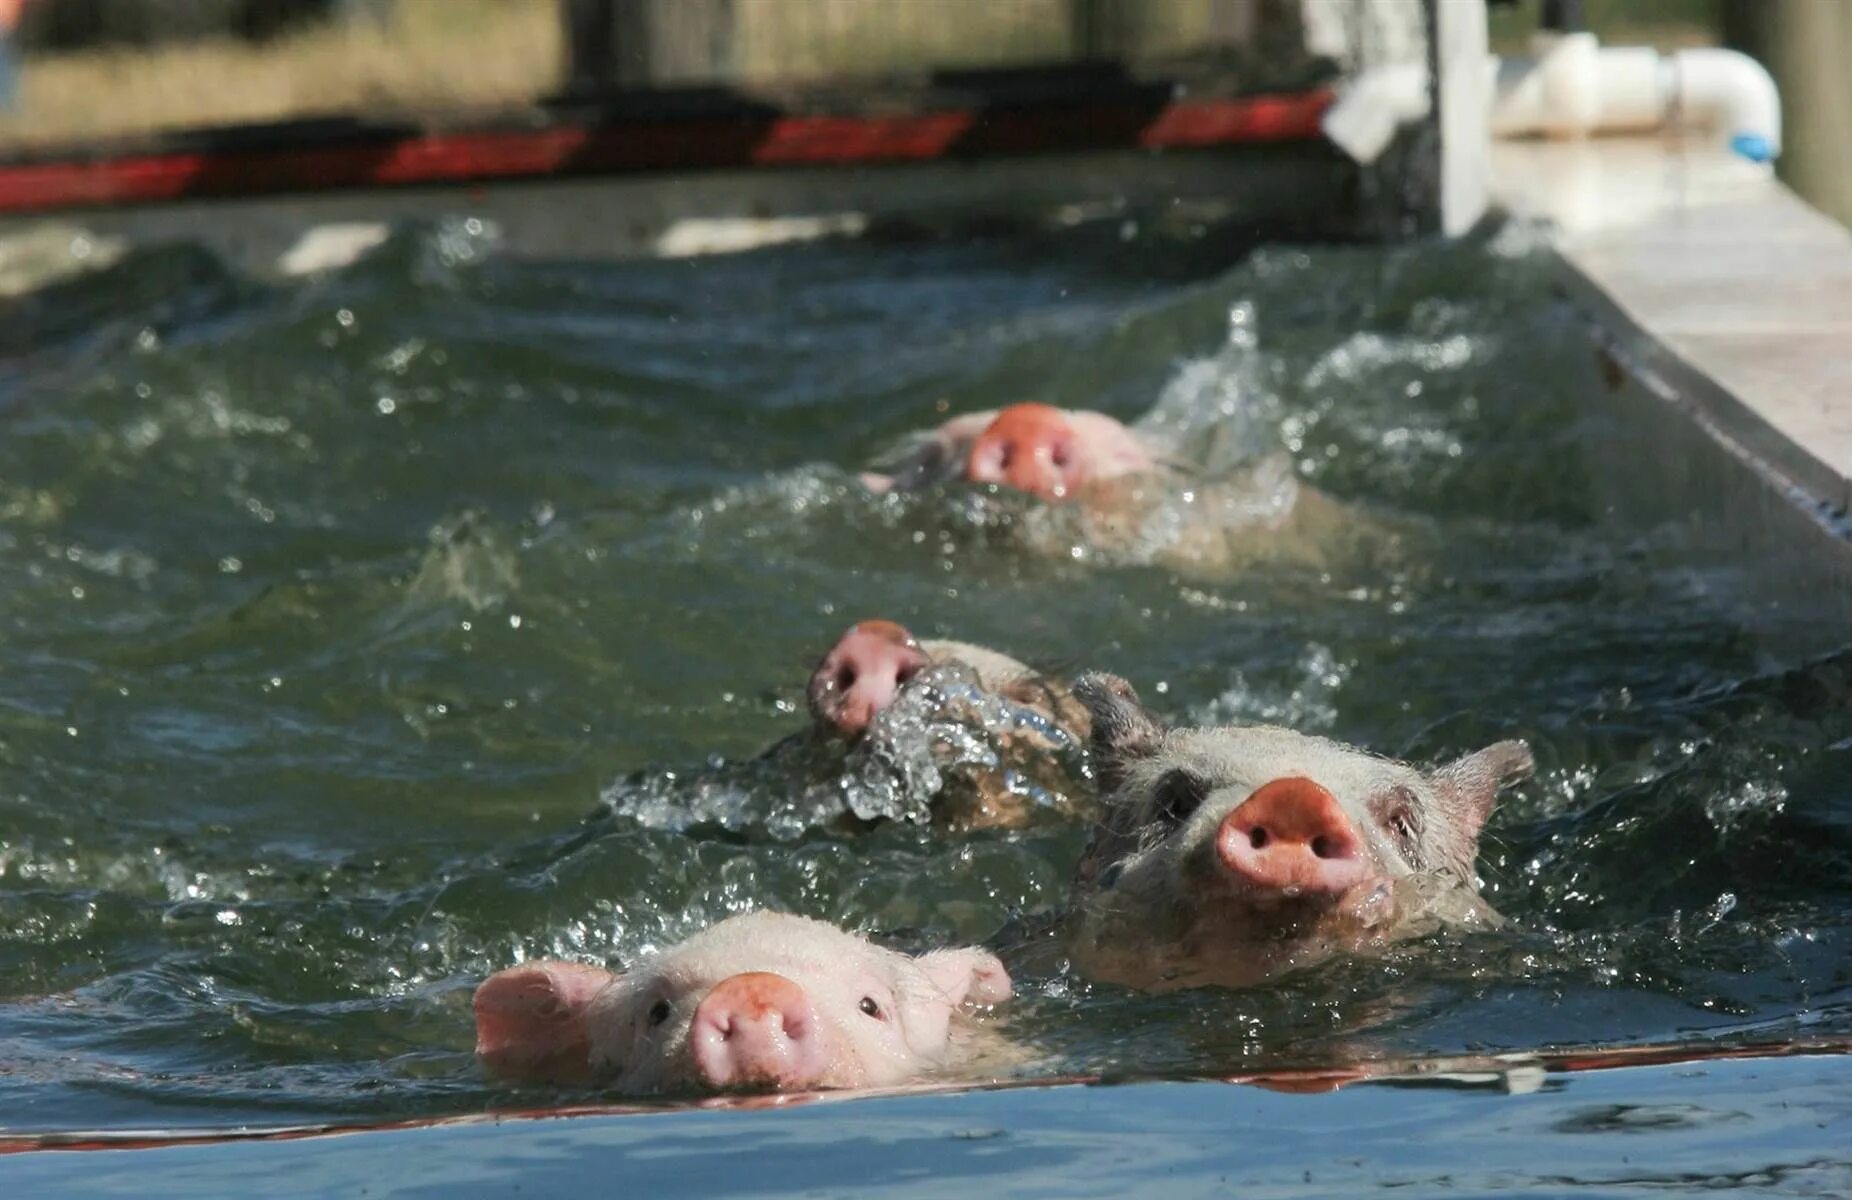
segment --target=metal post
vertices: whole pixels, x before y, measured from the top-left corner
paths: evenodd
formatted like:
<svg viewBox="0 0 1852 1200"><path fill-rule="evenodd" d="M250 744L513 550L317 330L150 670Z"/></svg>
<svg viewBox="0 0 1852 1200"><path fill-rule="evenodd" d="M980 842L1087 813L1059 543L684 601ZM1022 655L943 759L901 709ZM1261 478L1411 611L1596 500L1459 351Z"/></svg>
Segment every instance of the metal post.
<svg viewBox="0 0 1852 1200"><path fill-rule="evenodd" d="M1133 48L1136 5L1125 0L1068 0L1072 52L1077 59L1088 61L1121 61L1128 57Z"/></svg>
<svg viewBox="0 0 1852 1200"><path fill-rule="evenodd" d="M1551 31L1565 33L1580 32L1586 28L1586 19L1583 0L1543 0L1539 23L1541 28Z"/></svg>
<svg viewBox="0 0 1852 1200"><path fill-rule="evenodd" d="M581 95L633 88L680 84L728 82L735 67L735 16L733 0L561 0L568 51L567 91Z"/></svg>
<svg viewBox="0 0 1852 1200"><path fill-rule="evenodd" d="M614 85L614 54L616 23L616 0L560 0L560 12L567 55L566 77L563 83L566 93L574 95L588 95L610 90Z"/></svg>
<svg viewBox="0 0 1852 1200"><path fill-rule="evenodd" d="M1489 50L1487 12L1483 0L1430 0L1432 94L1440 144L1439 206L1441 231L1447 236L1462 236L1473 228L1487 210L1490 190L1490 82L1486 67Z"/></svg>

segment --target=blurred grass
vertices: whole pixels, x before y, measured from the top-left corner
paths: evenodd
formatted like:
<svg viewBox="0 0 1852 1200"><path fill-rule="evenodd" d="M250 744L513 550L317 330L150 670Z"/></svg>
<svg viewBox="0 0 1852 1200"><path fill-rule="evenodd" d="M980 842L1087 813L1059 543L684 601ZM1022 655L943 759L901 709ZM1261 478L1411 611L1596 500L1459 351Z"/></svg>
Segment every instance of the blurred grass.
<svg viewBox="0 0 1852 1200"><path fill-rule="evenodd" d="M752 81L798 78L867 77L916 70L927 64L964 68L1067 57L1070 43L1066 0L991 0L974 4L956 0L922 4L877 0L761 0L739 5L738 66L742 78Z"/></svg>
<svg viewBox="0 0 1852 1200"><path fill-rule="evenodd" d="M555 89L562 68L563 42L555 0L399 0L387 22L356 21L323 25L258 45L229 38L148 49L113 48L28 57L23 63L17 109L0 117L0 147L9 148L139 134L186 126L256 122L381 110L502 109L524 105Z"/></svg>
<svg viewBox="0 0 1852 1200"><path fill-rule="evenodd" d="M559 88L566 62L557 0L396 0L389 21L322 25L259 45L227 38L188 44L35 55L25 59L17 111L0 115L0 150L142 134L175 128L345 114L443 110L495 110L527 105ZM740 0L729 75L738 82L885 76L933 66L955 68L1057 60L1071 56L1073 35L1066 0ZM1148 0L1127 13L1123 41L1139 54L1171 54L1202 38L1209 25L1210 0Z"/></svg>
<svg viewBox="0 0 1852 1200"><path fill-rule="evenodd" d="M1077 54L1068 0L743 0L739 7L738 69L741 78L753 81L801 78L853 78L916 72L931 67L954 69L1066 60ZM1212 0L1142 0L1115 11L1117 42L1133 57L1163 57L1201 46L1211 33Z"/></svg>
<svg viewBox="0 0 1852 1200"><path fill-rule="evenodd" d="M1585 0L1584 9L1588 26L1607 45L1649 46L1663 50L1717 43L1721 22L1721 0ZM1538 22L1539 0L1527 0L1515 7L1494 9L1490 14L1491 49L1500 54L1524 54Z"/></svg>
<svg viewBox="0 0 1852 1200"><path fill-rule="evenodd" d="M23 65L18 108L0 115L0 150L146 134L175 128L361 113L504 110L526 106L557 90L564 73L565 50L556 0L397 0L386 22L355 21L319 26L256 45L231 38L148 49L101 49L30 56ZM822 78L863 79L918 71L927 67L964 68L1062 60L1074 53L1067 0L739 0L727 79L748 84ZM1609 42L1678 46L1716 41L1720 0L1587 0L1591 25ZM1119 42L1136 56L1166 56L1199 44L1210 29L1211 0L1146 0L1120 10ZM1536 1L1492 13L1495 50L1522 50L1536 21Z"/></svg>

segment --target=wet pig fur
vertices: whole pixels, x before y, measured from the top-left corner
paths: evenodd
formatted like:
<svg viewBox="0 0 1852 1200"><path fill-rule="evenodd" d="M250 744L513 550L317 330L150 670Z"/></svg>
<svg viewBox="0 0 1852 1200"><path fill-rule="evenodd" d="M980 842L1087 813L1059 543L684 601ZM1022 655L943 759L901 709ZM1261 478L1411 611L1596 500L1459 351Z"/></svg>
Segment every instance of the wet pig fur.
<svg viewBox="0 0 1852 1200"><path fill-rule="evenodd" d="M1038 779L1054 793L1071 796L1078 791L1075 781L1065 777L1054 738L1084 745L1091 720L1064 680L1041 672L999 651L959 641L919 639L897 622L877 619L859 622L844 633L813 669L806 692L815 736L853 742L866 736L875 720L921 672L931 667L961 667L970 673L979 687L1040 718L1039 725L1024 722L998 735L1000 763L975 777L967 794L935 798L934 822L961 828L1021 827L1032 819L1031 804L1007 781L1010 771Z"/></svg>
<svg viewBox="0 0 1852 1200"><path fill-rule="evenodd" d="M600 1083L626 1093L757 1090L783 1091L892 1085L972 1059L981 1052L984 1036L968 1019L973 1009L1009 999L1010 977L995 956L973 947L935 951L915 957L883 948L822 922L783 913L764 911L730 917L622 974L582 964L542 960L499 971L480 985L474 997L478 1057L494 1074L555 1083Z"/></svg>
<svg viewBox="0 0 1852 1200"><path fill-rule="evenodd" d="M1259 562L1287 562L1319 567L1400 557L1416 528L1344 505L1300 480L1283 454L1266 455L1241 469L1206 477L1154 434L1139 431L1101 413L1028 403L956 417L910 441L895 457L888 471L860 477L871 490L907 492L963 481L1031 495L1047 503L1014 521L1012 531L1028 551L1068 558L1078 546L1100 561L1157 565L1197 578L1221 578Z"/></svg>
<svg viewBox="0 0 1852 1200"><path fill-rule="evenodd" d="M1486 927L1501 920L1478 893L1475 863L1480 832L1501 789L1531 774L1533 759L1524 742L1504 741L1427 772L1321 738L1266 726L1166 729L1144 709L1130 685L1114 676L1093 673L1076 681L1075 694L1091 713L1093 759L1102 790L1100 821L1076 871L1066 929L1067 950L1078 972L1093 979L1155 991L1202 985L1246 986L1338 954L1362 953L1445 926Z"/></svg>

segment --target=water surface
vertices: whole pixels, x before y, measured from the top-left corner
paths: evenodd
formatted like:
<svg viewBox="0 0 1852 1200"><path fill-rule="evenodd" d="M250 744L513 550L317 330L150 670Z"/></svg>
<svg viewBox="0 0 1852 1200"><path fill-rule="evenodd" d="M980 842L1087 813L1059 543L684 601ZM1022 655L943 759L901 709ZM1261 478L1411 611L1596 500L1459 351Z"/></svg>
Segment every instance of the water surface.
<svg viewBox="0 0 1852 1200"><path fill-rule="evenodd" d="M191 246L163 247L11 303L0 333L0 1009L0 1120L13 1130L391 1119L561 1098L490 1084L473 1067L468 993L486 973L533 954L622 963L744 907L788 907L915 946L991 938L1057 906L1086 830L1053 816L1020 833L949 835L903 821L851 835L827 822L802 782L740 765L801 724L804 674L848 621L879 614L1056 667L1118 670L1173 720L1278 721L1425 761L1514 735L1531 739L1541 770L1493 818L1482 869L1509 931L1405 946L1384 962L1333 966L1264 990L1144 997L1075 980L1053 955L1027 956L1005 1028L1035 1050L1031 1073L1225 1074L1271 1066L1593 1043L1770 1041L1852 1035L1852 670L1826 626L1770 646L1746 597L1753 567L1690 544L1675 526L1618 525L1602 497L1615 431L1584 332L1519 232L1453 248L1246 247L1218 232L1118 221L1041 234L844 241L708 259L611 265L513 263L466 222L405 231L376 256L331 277L282 284L243 278ZM854 468L942 414L1032 398L1150 419L1220 466L1284 452L1300 476L1367 513L1423 531L1418 551L1386 565L1261 564L1226 579L1016 552L970 493L878 500L856 488Z"/></svg>
<svg viewBox="0 0 1852 1200"><path fill-rule="evenodd" d="M144 1153L23 1154L0 1163L0 1176L24 1195L126 1198L145 1196L157 1171L164 1186L189 1195L239 1194L255 1179L274 1197L639 1194L776 1197L937 1197L964 1192L1027 1197L1465 1195L1644 1197L1712 1193L1807 1197L1842 1196L1852 1184L1843 1131L1852 1117L1841 1061L1804 1058L1669 1066L1544 1078L1489 1072L1417 1077L1309 1097L1206 1082L1151 1083L1107 1089L1059 1088L821 1103L770 1111L691 1112L449 1124L354 1136L168 1147ZM1542 1086L1507 1095L1516 1079Z"/></svg>

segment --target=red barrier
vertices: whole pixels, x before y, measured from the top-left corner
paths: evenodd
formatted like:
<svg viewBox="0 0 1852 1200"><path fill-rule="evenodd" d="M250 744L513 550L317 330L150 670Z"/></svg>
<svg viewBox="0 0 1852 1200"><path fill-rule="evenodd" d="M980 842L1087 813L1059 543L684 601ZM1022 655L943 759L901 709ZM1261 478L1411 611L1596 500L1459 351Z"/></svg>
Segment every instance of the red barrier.
<svg viewBox="0 0 1852 1200"><path fill-rule="evenodd" d="M1070 150L1203 148L1316 140L1332 93L1320 89L1299 93L1170 102L1155 106L1130 96L1126 101L959 108L896 114L840 116L788 115L745 104L734 114L619 119L537 128L400 134L359 132L345 140L320 144L156 151L0 165L0 212L30 212L79 207L147 204L181 199L637 172L792 166L858 166Z"/></svg>

